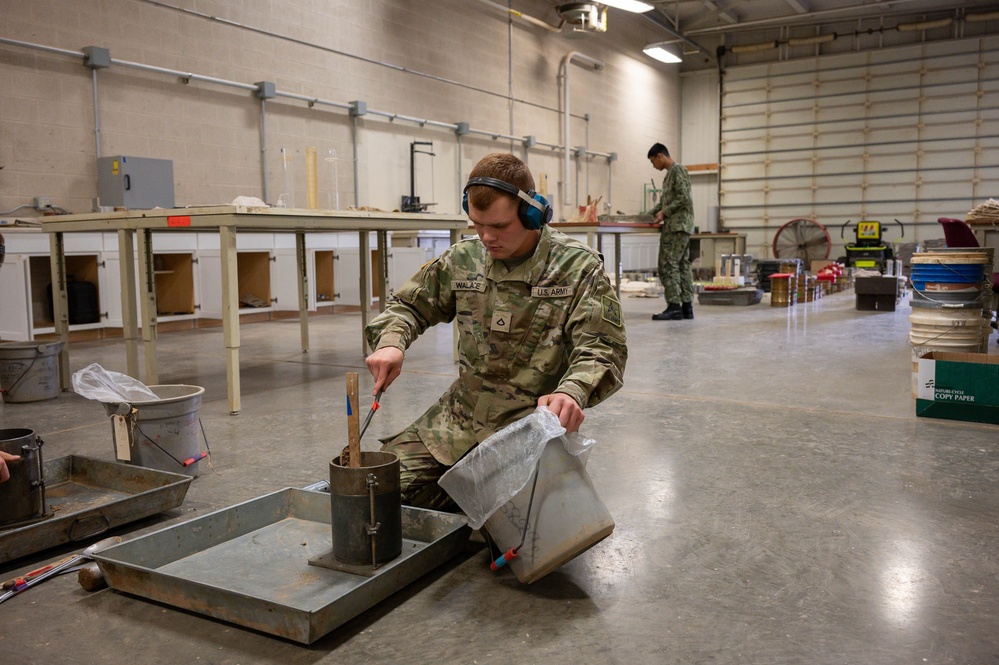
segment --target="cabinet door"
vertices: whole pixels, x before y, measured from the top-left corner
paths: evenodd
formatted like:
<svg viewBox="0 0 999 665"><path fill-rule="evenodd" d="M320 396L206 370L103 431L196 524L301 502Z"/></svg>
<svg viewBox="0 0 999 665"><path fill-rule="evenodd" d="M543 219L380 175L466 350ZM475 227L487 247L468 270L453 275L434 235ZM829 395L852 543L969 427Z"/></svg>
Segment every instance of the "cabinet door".
<svg viewBox="0 0 999 665"><path fill-rule="evenodd" d="M428 248L391 247L389 251L389 271L388 294L392 294L399 288L425 264L432 258L432 251Z"/></svg>
<svg viewBox="0 0 999 665"><path fill-rule="evenodd" d="M271 271L272 297L277 300L271 304L275 310L288 310L295 311L299 310L298 295L298 271L297 262L294 250L282 250L273 251L274 260L271 264Z"/></svg>
<svg viewBox="0 0 999 665"><path fill-rule="evenodd" d="M115 253L106 253L100 263L99 276L99 298L104 325L111 327L122 327L122 300L124 293L121 287L120 266L119 254ZM138 299L135 310L138 311Z"/></svg>
<svg viewBox="0 0 999 665"><path fill-rule="evenodd" d="M336 250L334 256L334 282L336 286L336 297L333 303L340 305L360 306L361 301L359 285L360 267L359 250L354 248Z"/></svg>
<svg viewBox="0 0 999 665"><path fill-rule="evenodd" d="M28 259L27 255L7 254L0 270L0 312L4 312L0 320L0 339L7 341L31 341L31 316Z"/></svg>
<svg viewBox="0 0 999 665"><path fill-rule="evenodd" d="M222 313L221 256L217 253L207 252L199 252L198 256L199 266L198 270L201 298L200 316L205 318L222 319Z"/></svg>

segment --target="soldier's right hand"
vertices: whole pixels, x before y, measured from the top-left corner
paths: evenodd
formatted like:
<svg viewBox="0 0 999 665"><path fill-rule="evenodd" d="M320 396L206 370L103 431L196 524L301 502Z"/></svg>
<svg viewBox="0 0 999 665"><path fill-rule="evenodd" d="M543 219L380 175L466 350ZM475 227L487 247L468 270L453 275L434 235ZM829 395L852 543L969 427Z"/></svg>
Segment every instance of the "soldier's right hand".
<svg viewBox="0 0 999 665"><path fill-rule="evenodd" d="M375 381L372 395L376 395L380 391L385 391L401 373L405 353L397 347L387 346L375 351L366 358L366 365Z"/></svg>

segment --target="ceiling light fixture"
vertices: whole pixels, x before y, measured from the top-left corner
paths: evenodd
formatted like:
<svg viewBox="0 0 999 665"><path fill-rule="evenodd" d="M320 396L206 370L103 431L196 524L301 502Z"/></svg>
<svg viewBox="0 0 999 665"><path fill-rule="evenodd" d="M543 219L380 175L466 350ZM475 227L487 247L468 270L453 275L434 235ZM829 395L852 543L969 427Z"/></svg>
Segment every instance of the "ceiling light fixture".
<svg viewBox="0 0 999 665"><path fill-rule="evenodd" d="M599 0L600 3L609 7L620 9L635 13L642 13L650 11L654 8L652 5L636 0Z"/></svg>
<svg viewBox="0 0 999 665"><path fill-rule="evenodd" d="M643 50L645 54L655 59L665 63L680 63L682 59L679 52L680 49L674 44L662 42L646 45Z"/></svg>

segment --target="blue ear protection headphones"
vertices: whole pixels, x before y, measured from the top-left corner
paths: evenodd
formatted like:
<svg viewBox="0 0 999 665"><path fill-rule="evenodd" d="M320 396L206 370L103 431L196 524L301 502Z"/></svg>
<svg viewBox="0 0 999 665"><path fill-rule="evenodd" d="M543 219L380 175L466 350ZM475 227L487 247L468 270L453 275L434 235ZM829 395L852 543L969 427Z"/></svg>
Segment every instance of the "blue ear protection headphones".
<svg viewBox="0 0 999 665"><path fill-rule="evenodd" d="M554 210L545 198L533 190L526 192L505 181L488 177L475 177L469 179L463 191L462 207L466 214L469 212L468 195L468 189L473 186L485 186L494 188L516 197L519 199L518 216L524 227L530 230L537 230L552 220Z"/></svg>

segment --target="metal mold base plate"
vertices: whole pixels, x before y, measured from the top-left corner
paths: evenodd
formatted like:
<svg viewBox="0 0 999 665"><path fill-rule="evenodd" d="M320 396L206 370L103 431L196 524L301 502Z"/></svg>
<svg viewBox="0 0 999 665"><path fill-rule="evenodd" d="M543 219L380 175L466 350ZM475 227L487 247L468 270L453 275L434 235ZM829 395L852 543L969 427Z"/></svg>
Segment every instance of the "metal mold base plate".
<svg viewBox="0 0 999 665"><path fill-rule="evenodd" d="M161 530L97 553L95 557L111 588L154 600L306 644L311 643L464 550L470 532L465 517L403 506L403 547L400 556L382 565L371 578L308 564L332 548L331 510L328 493L286 489Z"/></svg>
<svg viewBox="0 0 999 665"><path fill-rule="evenodd" d="M370 563L366 564L352 564L339 561L333 554L333 548L316 557L310 558L308 561L309 565L313 565L366 577L372 577L380 572L389 562L385 562L374 568ZM404 541L404 548L410 544Z"/></svg>

